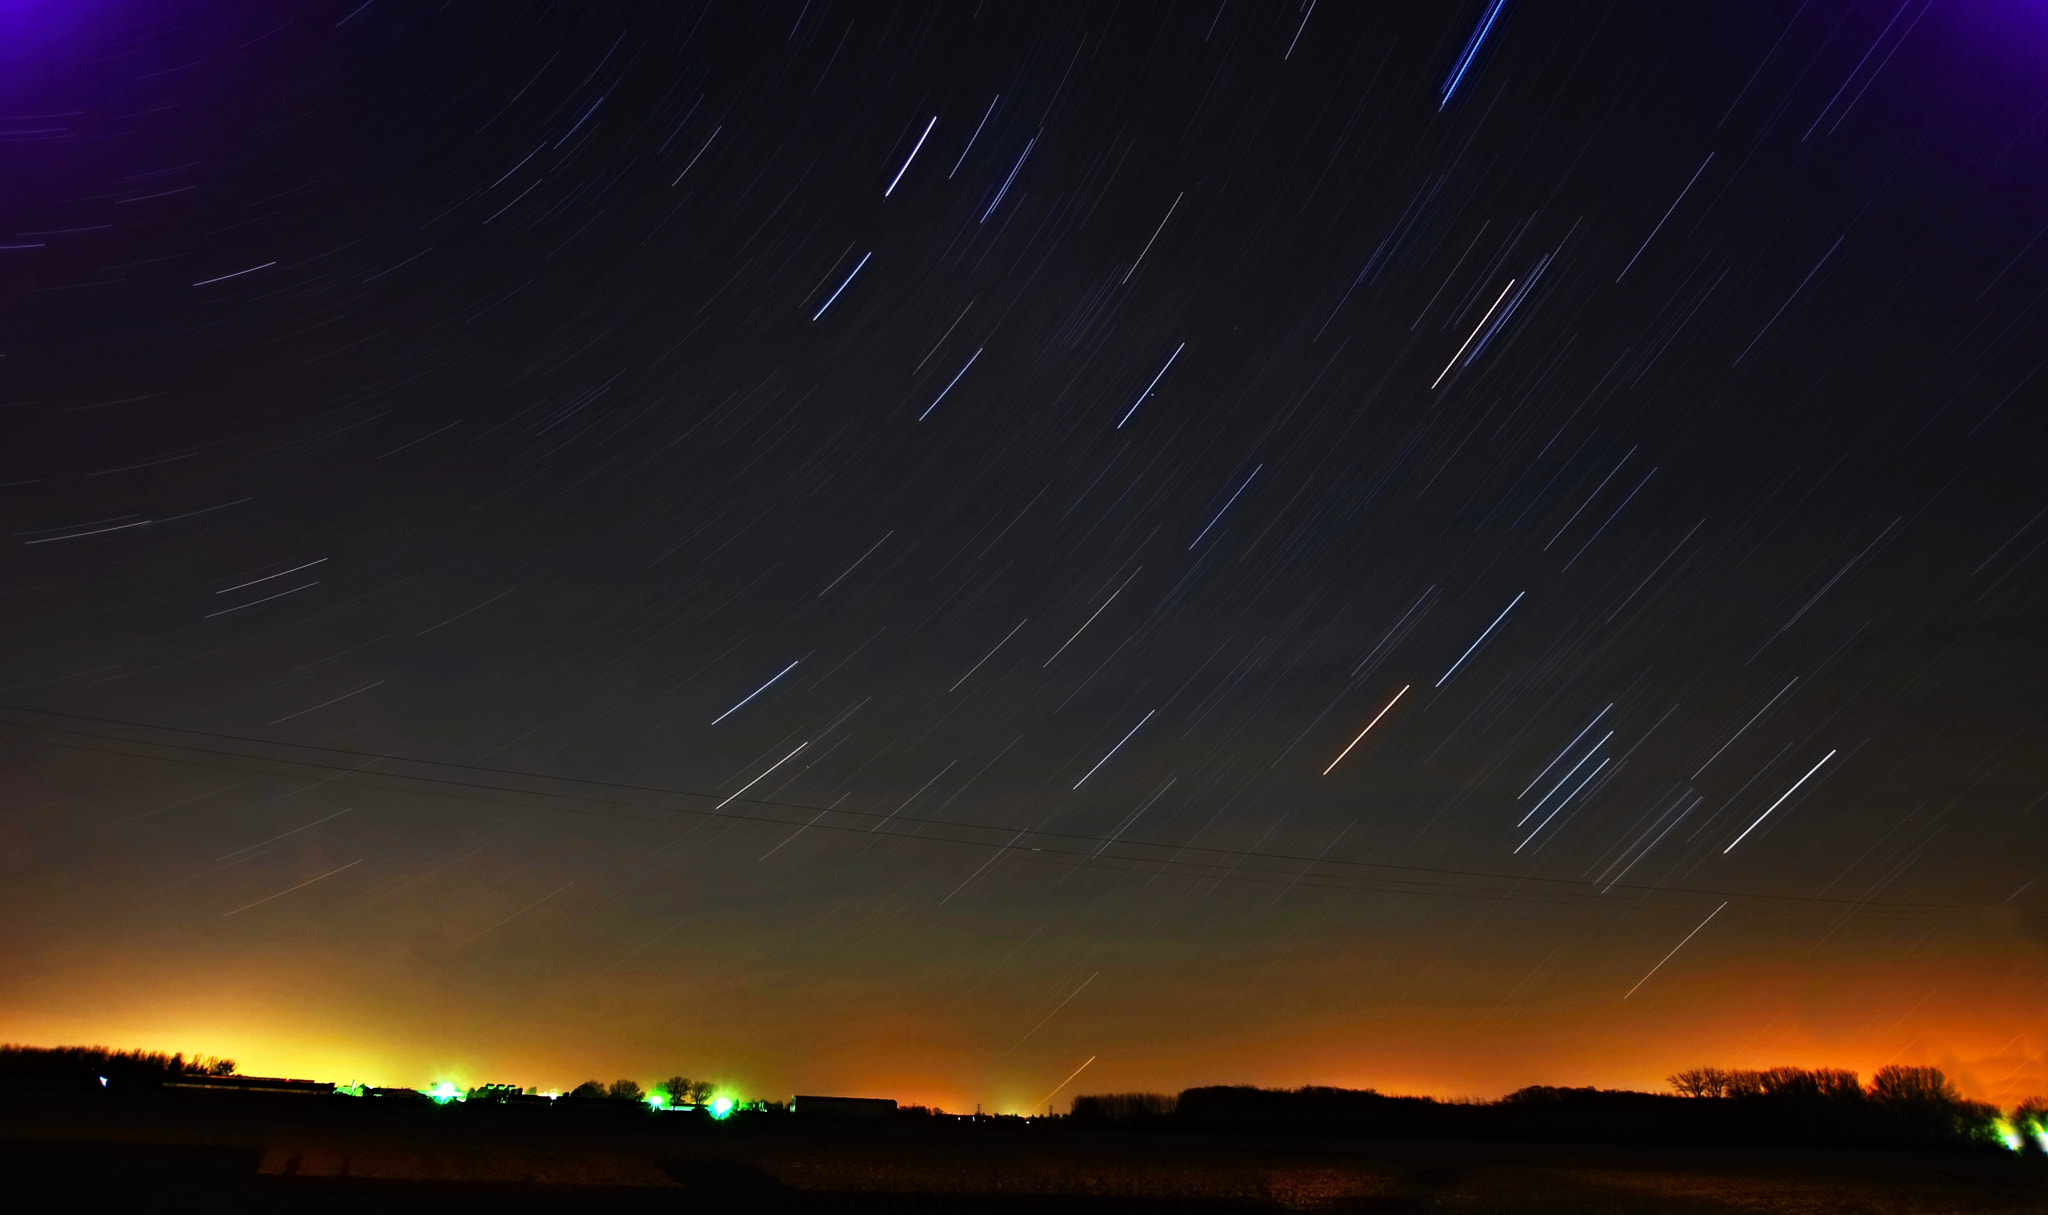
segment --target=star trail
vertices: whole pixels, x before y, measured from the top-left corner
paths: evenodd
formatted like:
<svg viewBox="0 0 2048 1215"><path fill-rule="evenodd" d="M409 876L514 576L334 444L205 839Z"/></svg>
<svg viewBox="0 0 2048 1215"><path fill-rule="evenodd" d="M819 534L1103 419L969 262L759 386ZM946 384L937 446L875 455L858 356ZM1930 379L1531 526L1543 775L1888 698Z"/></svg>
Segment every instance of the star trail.
<svg viewBox="0 0 2048 1215"><path fill-rule="evenodd" d="M1537 1083L1654 1086L1680 1066L1939 1064L1973 1096L2007 1102L2048 1086L2048 732L2042 335L2048 299L2048 78L2036 53L2048 21L2030 5L1251 4L611 4L23 2L0 8L0 748L0 1011L9 1039L212 1051L256 1070L391 1082L687 1072L752 1092L850 1092L1009 1110L1062 1088L1327 1083L1479 1096Z"/></svg>

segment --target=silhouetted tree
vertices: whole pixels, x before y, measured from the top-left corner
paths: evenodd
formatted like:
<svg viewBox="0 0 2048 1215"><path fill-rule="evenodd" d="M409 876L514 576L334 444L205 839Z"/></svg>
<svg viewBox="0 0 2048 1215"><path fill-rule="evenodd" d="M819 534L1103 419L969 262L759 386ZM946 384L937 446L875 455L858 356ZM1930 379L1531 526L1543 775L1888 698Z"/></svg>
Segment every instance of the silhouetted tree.
<svg viewBox="0 0 2048 1215"><path fill-rule="evenodd" d="M643 1090L637 1082L629 1079L620 1079L612 1082L605 1094L610 1100L640 1102L644 1100Z"/></svg>
<svg viewBox="0 0 2048 1215"><path fill-rule="evenodd" d="M1873 1076L1870 1089L1872 1099L1891 1105L1953 1105L1961 1102L1961 1096L1938 1068L1889 1065L1879 1069Z"/></svg>
<svg viewBox="0 0 2048 1215"><path fill-rule="evenodd" d="M1995 1107L1964 1099L1941 1071L1931 1067L1893 1066L1882 1067L1873 1077L1869 1092L1870 1100L1884 1112L1893 1127L1892 1133L1908 1138L1955 1142L1984 1141L1994 1137L1993 1124L1999 1113Z"/></svg>
<svg viewBox="0 0 2048 1215"><path fill-rule="evenodd" d="M1706 1067L1680 1070L1667 1078L1667 1083L1681 1095L1694 1098L1718 1098L1724 1096L1727 1082L1726 1073L1719 1068Z"/></svg>
<svg viewBox="0 0 2048 1215"><path fill-rule="evenodd" d="M657 1087L671 1105L702 1105L709 1099L714 1088L712 1082L690 1079L677 1074L662 1083Z"/></svg>
<svg viewBox="0 0 2048 1215"><path fill-rule="evenodd" d="M587 1080L574 1088L568 1095L569 1100L600 1100L608 1097L608 1089L604 1082L596 1080Z"/></svg>
<svg viewBox="0 0 2048 1215"><path fill-rule="evenodd" d="M2011 1119L2013 1125L2023 1141L2023 1150L2048 1154L2048 1097L2038 1096L2029 1098L2014 1108Z"/></svg>

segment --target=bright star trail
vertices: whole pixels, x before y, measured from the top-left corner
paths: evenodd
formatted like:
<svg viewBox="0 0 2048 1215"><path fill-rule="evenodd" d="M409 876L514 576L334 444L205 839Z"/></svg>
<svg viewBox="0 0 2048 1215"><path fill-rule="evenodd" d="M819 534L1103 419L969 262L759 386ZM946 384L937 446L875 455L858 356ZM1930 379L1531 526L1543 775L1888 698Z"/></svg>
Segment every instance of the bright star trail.
<svg viewBox="0 0 2048 1215"><path fill-rule="evenodd" d="M1409 686L1404 686L1368 723L1345 747L1324 771L1322 775L1327 776L1364 738L1409 690Z"/></svg>

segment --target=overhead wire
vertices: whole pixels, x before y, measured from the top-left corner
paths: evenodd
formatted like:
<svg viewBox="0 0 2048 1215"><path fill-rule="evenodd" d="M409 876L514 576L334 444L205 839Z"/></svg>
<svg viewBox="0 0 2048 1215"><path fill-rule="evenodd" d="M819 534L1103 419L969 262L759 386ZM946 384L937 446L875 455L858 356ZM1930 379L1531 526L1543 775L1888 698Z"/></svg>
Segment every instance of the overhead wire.
<svg viewBox="0 0 2048 1215"><path fill-rule="evenodd" d="M671 815L868 836L892 816L862 809L753 798L725 798L699 791L285 741L0 703L0 712L282 750L294 750L359 761L345 764L29 721L0 721L0 736L69 750L249 771L237 764L269 765L325 773L324 780L381 787L380 780L431 786L392 790L456 800L500 803L507 798L536 798L574 805L550 807L556 811L678 827ZM1199 879L1219 878L1265 884L1292 883L1310 888L1586 906L1618 904L1593 882L1570 878L1356 860L1194 844L1177 844L941 817L898 814L891 833L940 844L978 848L1061 864L1088 862L1112 872L1169 873ZM1974 910L1961 904L1877 901L1777 893L1636 884L1611 887L1628 895L1688 901L1743 899L1778 905L1806 904L1829 913L1920 915ZM373 769L375 764L396 764L715 803L711 809L682 805L651 806L593 793L519 787L442 775ZM726 812L716 807L730 801L761 809L803 811L819 817L804 821ZM187 760L121 749L120 744L207 758ZM927 829L971 832L991 839L925 833ZM112 746L54 740L37 734L66 736ZM1181 859L1190 851L1213 859Z"/></svg>

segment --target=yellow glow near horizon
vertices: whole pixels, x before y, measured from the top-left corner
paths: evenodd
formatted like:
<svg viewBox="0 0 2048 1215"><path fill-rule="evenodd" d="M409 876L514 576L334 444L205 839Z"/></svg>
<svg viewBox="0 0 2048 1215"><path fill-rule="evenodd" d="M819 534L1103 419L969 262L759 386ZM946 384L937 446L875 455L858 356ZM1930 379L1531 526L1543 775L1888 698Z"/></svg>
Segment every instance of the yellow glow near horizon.
<svg viewBox="0 0 2048 1215"><path fill-rule="evenodd" d="M1060 1110L1077 1092L1162 1091L1233 1082L1281 1088L1315 1084L1450 1097L1490 1098L1532 1083L1663 1090L1665 1075L1682 1067L1836 1066L1868 1075L1886 1062L1940 1066L1968 1096L2009 1108L2048 1089L2033 998L2038 954L2014 949L1908 974L1840 971L1822 983L1790 961L1697 967L1624 1007L1572 995L1491 1018L1492 1005L1373 1006L1189 1034L1148 988L1118 995L1127 1007L1071 1011L1016 1057L986 1048L979 1026L999 1022L1001 1009L938 1010L903 1002L884 986L857 996L829 1023L765 996L721 994L716 1011L679 1024L644 1001L571 999L573 985L539 983L527 1002L494 1001L482 981L440 982L413 972L335 988L333 959L277 953L264 966L171 974L112 966L38 975L0 995L5 1038L27 1045L93 1045L232 1057L242 1073L425 1089L444 1080L465 1091L489 1081L563 1092L586 1080L633 1077L649 1092L675 1073L713 1077L734 1101L784 1100L797 1091L880 1097L952 1111L1045 1112L1026 1107L1091 1054L1102 1054L1079 1087L1059 1093ZM1876 1021L1864 1010L1908 988L1897 1014ZM1925 1004L1922 996L1959 972L1967 979Z"/></svg>

